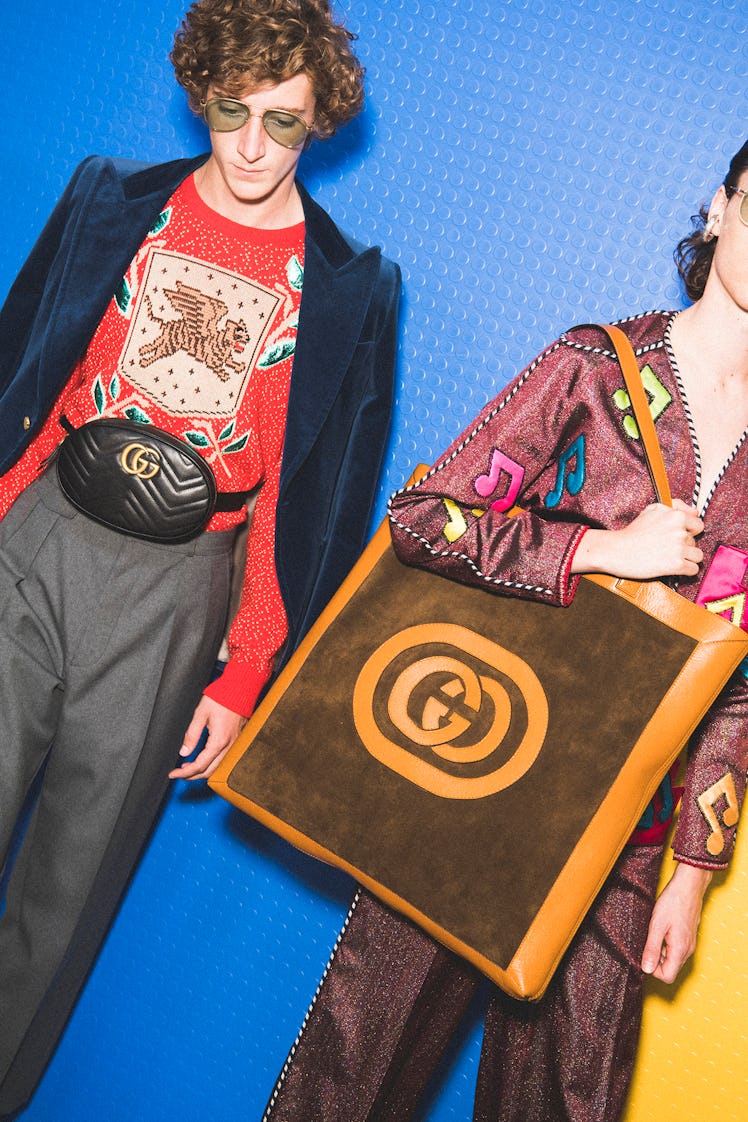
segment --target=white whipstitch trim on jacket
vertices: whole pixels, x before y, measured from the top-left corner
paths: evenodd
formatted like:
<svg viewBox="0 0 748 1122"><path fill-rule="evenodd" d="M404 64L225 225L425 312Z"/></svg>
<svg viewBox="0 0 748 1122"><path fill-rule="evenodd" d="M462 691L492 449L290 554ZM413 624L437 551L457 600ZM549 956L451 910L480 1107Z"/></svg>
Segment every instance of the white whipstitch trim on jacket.
<svg viewBox="0 0 748 1122"><path fill-rule="evenodd" d="M722 469L716 478L713 485L705 499L701 511L701 515L705 514L713 496L726 471L735 458L748 437L748 430L746 430L741 437L737 445L731 453Z"/></svg>
<svg viewBox="0 0 748 1122"><path fill-rule="evenodd" d="M616 362L616 353L604 347L595 347L588 344L576 343L564 336L561 343L571 349L590 354L600 355L610 359ZM662 341L658 341L633 350L636 357L645 355L653 351L662 349L663 344Z"/></svg>
<svg viewBox="0 0 748 1122"><path fill-rule="evenodd" d="M515 386L465 437L446 459L434 466L419 480L392 494L388 500L387 513L391 522L401 530L417 541L433 556L453 558L465 562L484 583L550 597L554 595L554 591L546 587L521 583L490 576L481 571L467 554L451 550L438 550L429 541L396 518L392 510L392 502L396 495L413 491L453 461L456 457L509 402L546 358L564 346L585 353L602 355L611 360L616 361L615 352L605 348L574 342L565 333L533 360ZM615 321L615 327L651 316L668 314L664 312L644 312ZM663 348L663 341L659 340L635 350L637 356Z"/></svg>
<svg viewBox="0 0 748 1122"><path fill-rule="evenodd" d="M508 580L487 575L479 568L469 556L463 553L450 550L437 550L423 537L397 520L391 513L390 518L393 524L423 545L430 554L435 557L446 557L464 561L482 581L486 583L550 597L554 596L553 590L543 586L539 586Z"/></svg>
<svg viewBox="0 0 748 1122"><path fill-rule="evenodd" d="M294 1060L295 1054L319 996L323 985L332 965L354 912L362 893L362 889L358 887L342 927L338 935L311 1002L304 1017L303 1021L275 1085L261 1122L266 1122L270 1118L287 1075Z"/></svg>
<svg viewBox="0 0 748 1122"><path fill-rule="evenodd" d="M664 339L670 361L681 396L681 400L687 420L693 448L695 461L695 484L692 499L693 505L697 503L701 487L702 477L701 456L694 422L675 354L670 339L670 330L673 322L672 318L666 329ZM741 436L715 480L710 490L704 499L700 512L702 516L706 513L715 492L724 475L748 437L748 428Z"/></svg>
<svg viewBox="0 0 748 1122"><path fill-rule="evenodd" d="M668 356L681 397L681 402L685 413L695 461L695 480L692 495L692 505L696 506L701 488L702 470L700 451L696 434L695 426L676 357L670 339L670 330L673 322L672 318L664 332L664 340Z"/></svg>
<svg viewBox="0 0 748 1122"><path fill-rule="evenodd" d="M569 337L568 331L561 335L561 342L573 349L588 353L604 355L614 361L617 360L616 351L603 347L596 347L585 344L573 342ZM639 313L612 322L611 325L617 327L635 322L642 319L658 315L669 315L666 311L659 310ZM665 342L661 339L634 349L634 355L638 357L662 348ZM582 326L594 328L594 324Z"/></svg>

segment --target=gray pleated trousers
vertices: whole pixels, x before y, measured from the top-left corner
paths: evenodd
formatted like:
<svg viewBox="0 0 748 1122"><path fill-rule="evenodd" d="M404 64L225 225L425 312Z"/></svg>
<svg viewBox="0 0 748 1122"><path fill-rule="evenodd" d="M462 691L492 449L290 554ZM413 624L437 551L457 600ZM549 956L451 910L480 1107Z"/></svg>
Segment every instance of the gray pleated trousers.
<svg viewBox="0 0 748 1122"><path fill-rule="evenodd" d="M0 526L0 867L5 863L14 828L31 785L44 768L38 799L11 870L4 912L0 918L0 1114L12 1113L29 1099L60 1036L162 802L187 724L212 670L226 624L234 531L204 534L186 545L158 546L112 532L75 511L60 493L53 468L23 492Z"/></svg>

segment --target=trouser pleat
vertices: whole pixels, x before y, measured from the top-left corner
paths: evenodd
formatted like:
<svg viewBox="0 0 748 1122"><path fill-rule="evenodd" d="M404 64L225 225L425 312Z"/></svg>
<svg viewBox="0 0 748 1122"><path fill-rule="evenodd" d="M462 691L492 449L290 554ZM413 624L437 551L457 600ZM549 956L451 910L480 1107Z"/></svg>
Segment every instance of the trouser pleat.
<svg viewBox="0 0 748 1122"><path fill-rule="evenodd" d="M0 797L3 854L33 776L44 768L38 799L10 873L4 913L0 919L0 1112L14 1111L28 1099L45 1067L86 977L159 808L187 724L211 670L224 631L230 574L231 534L207 535L183 547L161 547L113 533L72 511L48 474L20 497L0 527L0 698L5 728Z"/></svg>

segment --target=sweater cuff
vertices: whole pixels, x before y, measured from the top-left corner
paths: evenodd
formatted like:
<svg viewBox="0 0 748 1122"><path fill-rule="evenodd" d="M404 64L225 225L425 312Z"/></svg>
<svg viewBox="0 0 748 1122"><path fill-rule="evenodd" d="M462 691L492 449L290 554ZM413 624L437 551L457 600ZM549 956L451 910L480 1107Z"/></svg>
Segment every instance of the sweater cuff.
<svg viewBox="0 0 748 1122"><path fill-rule="evenodd" d="M248 664L232 659L227 664L222 674L203 691L205 695L234 712L248 718L252 715L259 695L268 679L268 675L262 673Z"/></svg>

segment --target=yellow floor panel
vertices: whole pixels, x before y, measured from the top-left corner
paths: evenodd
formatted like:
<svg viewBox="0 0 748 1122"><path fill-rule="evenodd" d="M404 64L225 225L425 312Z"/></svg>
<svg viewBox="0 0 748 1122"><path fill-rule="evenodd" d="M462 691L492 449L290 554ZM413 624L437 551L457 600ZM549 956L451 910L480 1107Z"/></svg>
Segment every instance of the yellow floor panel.
<svg viewBox="0 0 748 1122"><path fill-rule="evenodd" d="M706 1119L717 1119L721 1122L745 1122L748 1118L748 843L741 838L729 873L716 875L705 904L695 956L675 988L655 982L649 984L645 1003L641 1046L624 1122L650 1122L654 1117L663 1122L702 1122ZM663 881L672 873L672 862L667 860L663 872Z"/></svg>

